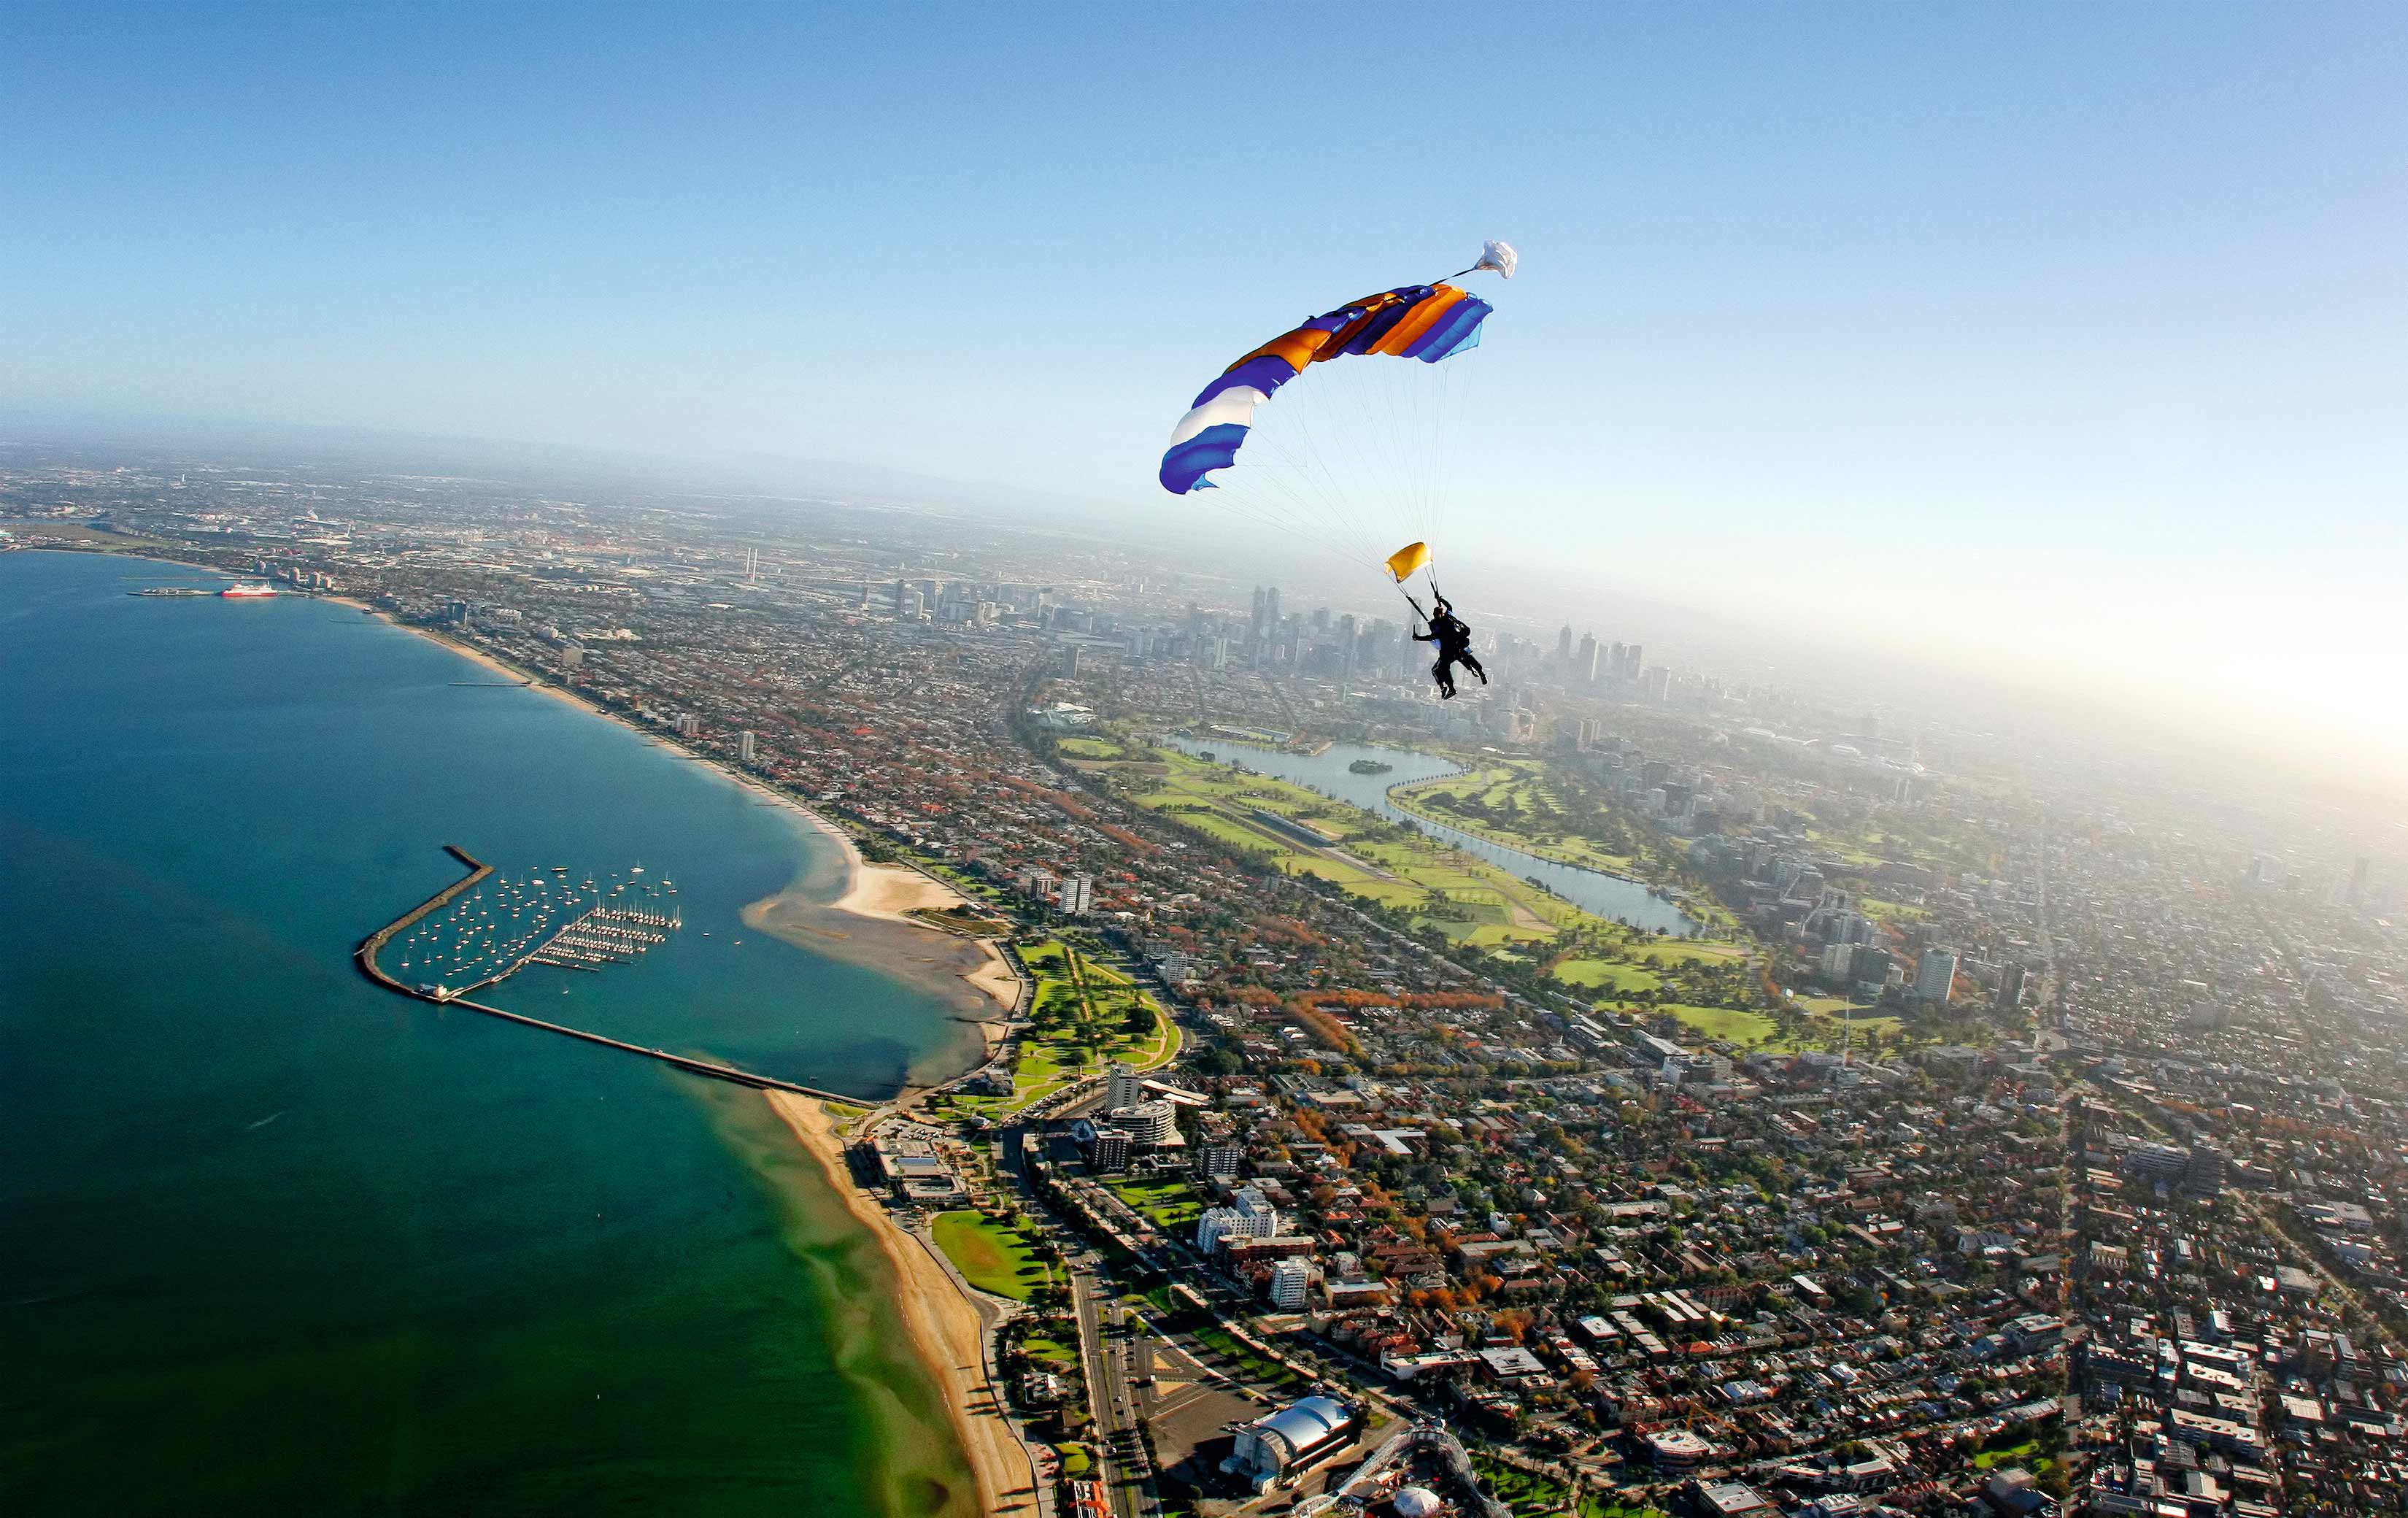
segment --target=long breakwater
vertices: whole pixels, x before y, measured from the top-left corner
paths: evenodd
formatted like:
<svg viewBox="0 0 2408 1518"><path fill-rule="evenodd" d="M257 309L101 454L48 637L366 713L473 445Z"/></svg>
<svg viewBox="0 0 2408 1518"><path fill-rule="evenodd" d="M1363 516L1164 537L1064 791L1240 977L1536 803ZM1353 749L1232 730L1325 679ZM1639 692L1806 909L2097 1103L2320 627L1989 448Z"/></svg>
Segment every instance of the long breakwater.
<svg viewBox="0 0 2408 1518"><path fill-rule="evenodd" d="M602 959L623 957L662 940L658 929L666 924L647 914L614 911L598 920L594 912L579 919L539 951L468 985L411 984L382 969L378 955L393 938L482 883L494 869L455 844L443 847L469 872L363 940L354 952L355 963L366 978L388 991L441 1007L457 1007L539 1030L638 1055L696 1075L757 1089L786 1091L820 1099L857 1103L855 1098L721 1063L637 1044L469 1000L466 994L499 982L529 962L587 968Z"/></svg>

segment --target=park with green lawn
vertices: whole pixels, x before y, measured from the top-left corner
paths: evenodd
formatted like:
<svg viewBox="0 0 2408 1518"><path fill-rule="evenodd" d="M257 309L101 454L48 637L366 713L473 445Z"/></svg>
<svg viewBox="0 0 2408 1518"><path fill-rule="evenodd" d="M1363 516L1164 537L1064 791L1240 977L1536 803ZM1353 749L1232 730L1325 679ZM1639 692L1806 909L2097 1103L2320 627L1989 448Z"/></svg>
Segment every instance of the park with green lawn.
<svg viewBox="0 0 2408 1518"><path fill-rule="evenodd" d="M1027 1027L1018 1036L1010 1095L953 1094L948 1102L955 1111L997 1120L1016 1114L1122 1061L1148 1070L1168 1064L1180 1047L1179 1028L1155 999L1125 974L1057 938L1019 947L1019 957L1034 983Z"/></svg>
<svg viewBox="0 0 2408 1518"><path fill-rule="evenodd" d="M1126 756L1121 744L1106 737L1065 737L1056 740L1055 747L1062 755L1076 760L1097 761L1118 760Z"/></svg>
<svg viewBox="0 0 2408 1518"><path fill-rule="evenodd" d="M1191 1228L1203 1210L1203 1199L1186 1181L1175 1176L1111 1176L1103 1181L1108 1189L1158 1228L1170 1232L1183 1232Z"/></svg>
<svg viewBox="0 0 2408 1518"><path fill-rule="evenodd" d="M1599 919L1498 866L1357 808L1287 782L1167 749L1143 751L1144 763L1119 771L1134 803L1291 873L1309 874L1409 915L1417 927L1436 927L1452 942L1540 961L1555 980L1620 1011L1671 1014L1700 1039L1722 1040L1745 1048L1821 1047L1817 1020L1794 1020L1790 1029L1766 1011L1749 948L1737 940L1666 937ZM1591 867L1627 871L1632 859L1559 829L1577 817L1597 830L1621 826L1593 795L1570 804L1558 797L1539 761L1516 759L1478 763L1472 772L1414 789L1432 819L1465 825L1430 797L1448 796L1481 815L1523 817L1526 832L1485 831L1500 843Z"/></svg>
<svg viewBox="0 0 2408 1518"><path fill-rule="evenodd" d="M978 1290L1023 1303L1054 1281L1053 1270L1037 1253L1039 1232L981 1212L965 1210L938 1214L931 1225L932 1239L968 1282Z"/></svg>
<svg viewBox="0 0 2408 1518"><path fill-rule="evenodd" d="M1584 1489L1575 1506L1570 1490L1561 1482L1504 1462L1480 1450L1469 1452L1473 1468L1494 1497L1518 1516L1534 1514L1534 1518L1555 1518L1560 1514L1576 1514L1578 1518L1667 1518L1661 1511L1648 1506L1625 1506L1609 1494Z"/></svg>
<svg viewBox="0 0 2408 1518"><path fill-rule="evenodd" d="M1465 772L1391 790L1390 803L1418 816L1542 858L1627 877L1642 878L1647 870L1650 840L1644 829L1616 817L1595 795L1572 791L1539 759L1455 758L1468 764Z"/></svg>
<svg viewBox="0 0 2408 1518"><path fill-rule="evenodd" d="M1163 818L1291 873L1313 875L1357 895L1407 913L1417 924L1435 927L1452 941L1484 947L1544 942L1584 916L1578 909L1504 869L1357 808L1276 779L1249 773L1168 749L1148 752L1146 763L1122 772L1129 800Z"/></svg>

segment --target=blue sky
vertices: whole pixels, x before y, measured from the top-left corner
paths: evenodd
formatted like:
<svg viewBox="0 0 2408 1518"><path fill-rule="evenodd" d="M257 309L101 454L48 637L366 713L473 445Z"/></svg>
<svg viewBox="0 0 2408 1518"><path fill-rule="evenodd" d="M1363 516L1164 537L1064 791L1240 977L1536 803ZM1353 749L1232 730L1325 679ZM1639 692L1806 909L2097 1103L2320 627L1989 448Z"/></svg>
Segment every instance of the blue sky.
<svg viewBox="0 0 2408 1518"><path fill-rule="evenodd" d="M360 425L711 455L754 451L896 465L1167 508L1151 478L1168 427L1204 376L1293 319L1369 289L1459 268L1490 235L1523 248L1523 276L1498 290L1453 518L1463 537L1546 541L1613 583L2016 659L2346 717L2357 684L2388 666L2283 640L2300 617L2397 646L2408 458L2408 10L2395 6L1228 7L34 7L0 13L0 402ZM2234 666L2233 596L2270 634Z"/></svg>

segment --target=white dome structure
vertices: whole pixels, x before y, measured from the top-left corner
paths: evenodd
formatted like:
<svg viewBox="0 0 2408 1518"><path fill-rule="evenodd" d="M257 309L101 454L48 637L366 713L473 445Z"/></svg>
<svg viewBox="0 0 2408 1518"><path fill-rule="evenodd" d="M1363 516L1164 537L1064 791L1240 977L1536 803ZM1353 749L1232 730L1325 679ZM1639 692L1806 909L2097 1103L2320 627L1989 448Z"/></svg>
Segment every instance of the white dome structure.
<svg viewBox="0 0 2408 1518"><path fill-rule="evenodd" d="M1398 1518L1435 1518L1443 1506L1441 1499L1426 1487L1410 1486L1398 1491L1390 1505Z"/></svg>
<svg viewBox="0 0 2408 1518"><path fill-rule="evenodd" d="M1342 1404L1324 1396L1308 1396L1280 1411L1238 1428L1232 1454L1223 1462L1221 1469L1248 1479L1258 1493L1341 1447L1361 1425L1358 1414Z"/></svg>

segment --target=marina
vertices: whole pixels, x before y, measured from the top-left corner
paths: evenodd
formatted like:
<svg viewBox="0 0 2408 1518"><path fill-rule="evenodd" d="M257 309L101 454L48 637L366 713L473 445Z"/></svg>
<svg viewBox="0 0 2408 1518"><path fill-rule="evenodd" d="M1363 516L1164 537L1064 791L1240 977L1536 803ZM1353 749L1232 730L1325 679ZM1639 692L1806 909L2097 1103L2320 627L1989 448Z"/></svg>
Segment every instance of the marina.
<svg viewBox="0 0 2408 1518"><path fill-rule="evenodd" d="M663 943L682 924L675 913L645 909L641 902L676 890L672 882L640 883L641 866L633 866L631 880L600 886L590 877L571 887L561 866L511 881L456 844L444 849L470 872L364 940L353 953L366 978L390 991L443 1007L458 1007L519 1024L639 1055L691 1073L755 1089L785 1091L825 1100L857 1102L859 1098L819 1089L716 1062L629 1042L466 999L470 994L494 986L530 965L597 973L609 965L631 963ZM394 949L397 967L426 972L448 970L459 980L402 980L382 967L380 954ZM480 889L494 881L494 899L485 901Z"/></svg>

